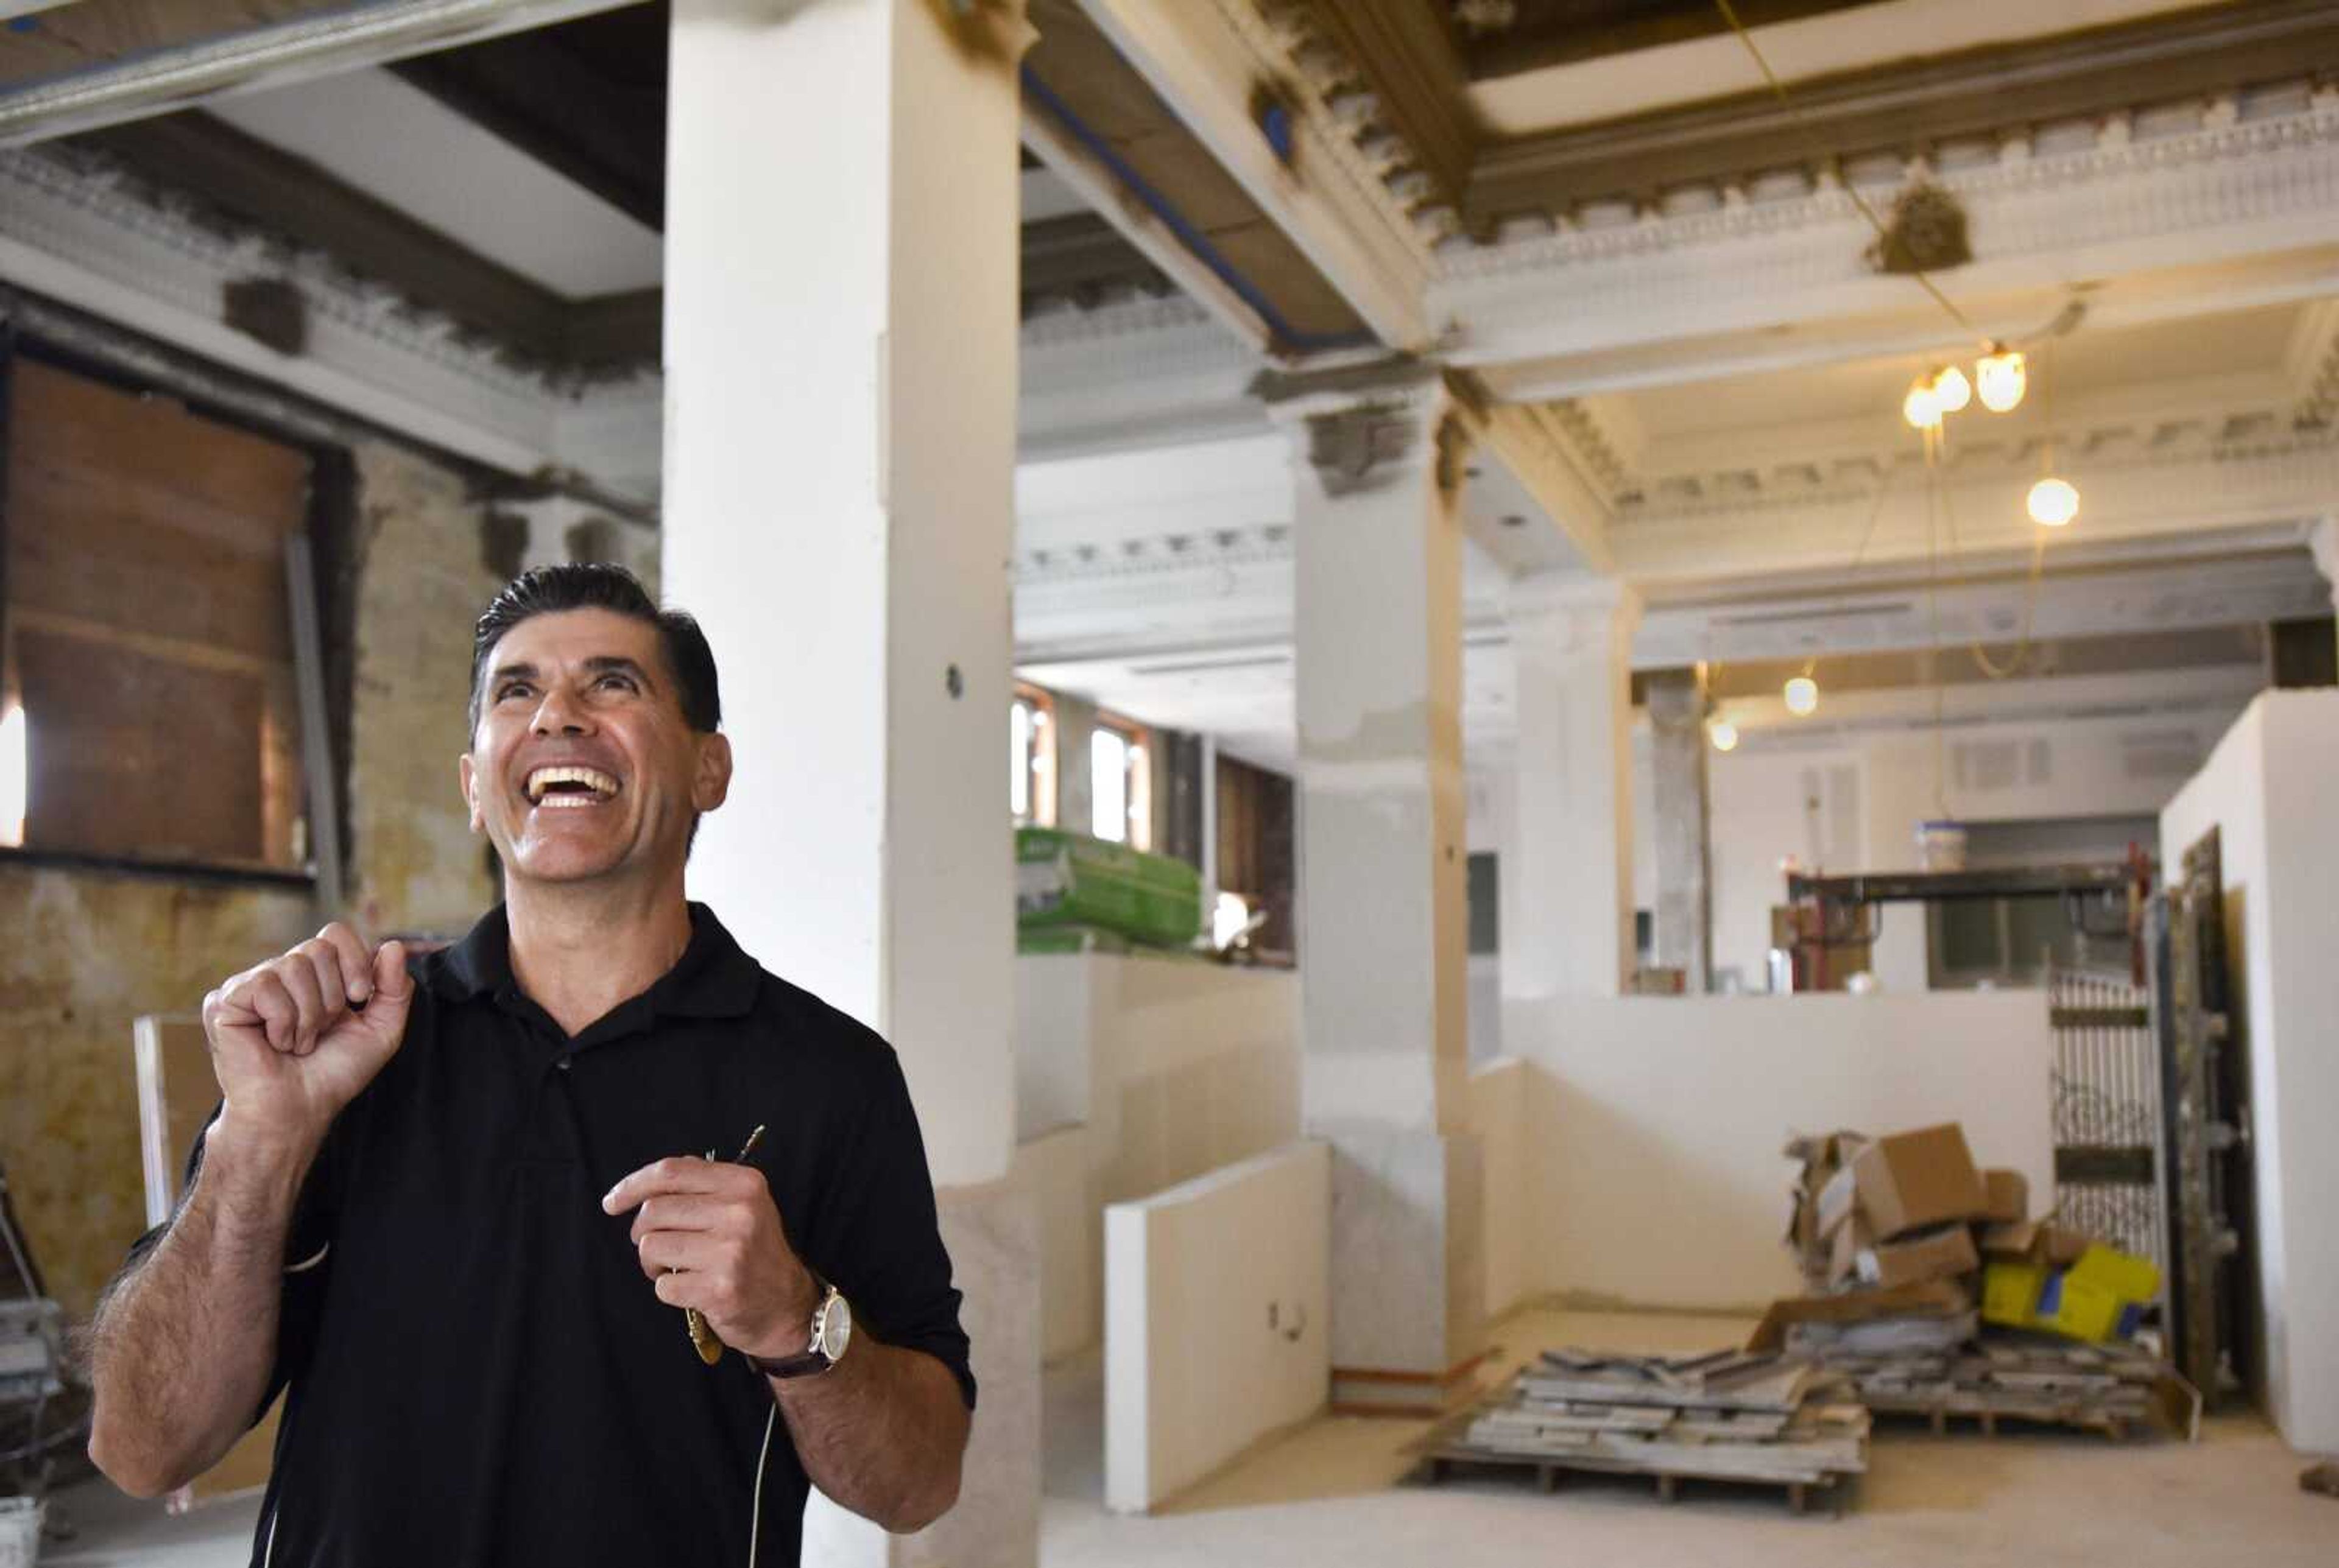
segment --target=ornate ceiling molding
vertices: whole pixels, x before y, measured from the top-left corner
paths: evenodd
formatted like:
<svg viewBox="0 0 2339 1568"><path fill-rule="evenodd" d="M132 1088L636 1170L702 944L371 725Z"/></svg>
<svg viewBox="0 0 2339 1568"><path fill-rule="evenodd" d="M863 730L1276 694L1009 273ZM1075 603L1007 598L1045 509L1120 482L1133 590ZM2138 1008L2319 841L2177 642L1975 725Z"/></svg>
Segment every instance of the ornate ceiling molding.
<svg viewBox="0 0 2339 1568"><path fill-rule="evenodd" d="M1433 317L1448 325L1458 360L1479 364L1515 361L1708 330L1781 321L1786 301L1797 314L1834 314L1904 283L1870 271L1860 256L1872 236L1833 169L1781 171L1742 183L1675 190L1658 207L1598 202L1558 220L1515 223L1494 244L1451 241L1440 247L1441 276L1429 291ZM1865 160L1844 172L1874 201L1907 182L1927 177L1956 195L1969 213L1979 261L1942 275L1949 290L1980 288L2026 260L2192 237L2202 261L2250 249L2327 242L2329 213L2339 205L2339 89L2293 87L2241 100L2225 98L1936 149L1929 159Z"/></svg>

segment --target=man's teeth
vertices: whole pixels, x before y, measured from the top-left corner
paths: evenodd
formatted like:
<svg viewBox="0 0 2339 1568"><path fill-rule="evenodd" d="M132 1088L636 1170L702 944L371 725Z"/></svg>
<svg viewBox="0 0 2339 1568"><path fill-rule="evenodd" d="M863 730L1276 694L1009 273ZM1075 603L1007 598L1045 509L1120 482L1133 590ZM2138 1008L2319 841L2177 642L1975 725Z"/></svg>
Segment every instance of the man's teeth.
<svg viewBox="0 0 2339 1568"><path fill-rule="evenodd" d="M526 793L533 804L566 807L589 805L616 794L619 784L615 778L596 769L576 766L536 768L527 776ZM574 784L585 786L580 790L554 790L555 785Z"/></svg>

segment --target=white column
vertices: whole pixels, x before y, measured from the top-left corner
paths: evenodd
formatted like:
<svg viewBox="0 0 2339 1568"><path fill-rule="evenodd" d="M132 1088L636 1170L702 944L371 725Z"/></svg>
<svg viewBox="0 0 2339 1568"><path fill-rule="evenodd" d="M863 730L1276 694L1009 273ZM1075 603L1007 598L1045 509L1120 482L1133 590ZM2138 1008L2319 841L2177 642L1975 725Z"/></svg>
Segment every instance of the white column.
<svg viewBox="0 0 2339 1568"><path fill-rule="evenodd" d="M807 1512L806 1563L1033 1562L1037 1515L1037 1318L1029 1208L1002 1186L1013 1152L1012 837L998 754L1012 693L1009 591L1018 350L1018 59L1029 38L1020 5L997 0L951 9L915 0L676 0L671 42L666 252L664 592L703 620L724 671L725 718L738 761L730 803L706 821L690 884L765 965L878 1029L899 1052L923 1131L983 1388L960 1506L932 1531L897 1540L830 1507Z"/></svg>
<svg viewBox="0 0 2339 1568"><path fill-rule="evenodd" d="M1515 700L1518 734L1500 882L1503 994L1506 1001L1618 993L1627 986L1635 963L1632 864L1630 653L1641 607L1634 593L1614 580L1568 575L1526 577L1512 585L1507 608L1516 680Z"/></svg>
<svg viewBox="0 0 2339 1568"><path fill-rule="evenodd" d="M1295 440L1297 713L1300 791L1304 1126L1335 1148L1331 1343L1336 1401L1443 1403L1448 1373L1475 1352L1481 1321L1476 1146L1466 1131L1466 784L1461 754L1461 468L1472 419L1433 371L1407 362L1378 372L1278 384L1268 392Z"/></svg>
<svg viewBox="0 0 2339 1568"><path fill-rule="evenodd" d="M1653 965L1682 970L1687 993L1702 995L1708 988L1711 965L1711 927L1707 740L1704 689L1695 670L1676 670L1652 676L1644 684L1651 726L1653 840L1656 890L1653 925Z"/></svg>

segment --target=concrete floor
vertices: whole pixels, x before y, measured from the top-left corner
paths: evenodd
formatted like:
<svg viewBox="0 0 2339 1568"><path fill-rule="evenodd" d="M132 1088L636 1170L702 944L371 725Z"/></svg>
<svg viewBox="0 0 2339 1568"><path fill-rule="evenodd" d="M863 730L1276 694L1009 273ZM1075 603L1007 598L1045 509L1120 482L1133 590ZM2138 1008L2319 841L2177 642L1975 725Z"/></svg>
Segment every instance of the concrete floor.
<svg viewBox="0 0 2339 1568"><path fill-rule="evenodd" d="M2339 1503L2298 1491L2299 1460L2255 1416L2213 1419L2197 1446L2156 1439L2121 1445L2079 1434L1932 1437L1920 1426L1884 1425L1871 1444L1870 1470L1844 1518L1794 1517L1772 1492L1692 1487L1670 1508L1657 1504L1647 1484L1624 1479L1573 1481L1556 1496L1496 1479L1400 1485L1420 1424L1408 1420L1326 1416L1269 1441L1150 1517L1115 1517L1102 1509L1102 1370L1092 1355L1048 1372L1042 1568L1236 1568L1239 1565L1335 1564L1339 1568L1508 1568L1564 1557L1614 1568L1726 1562L1733 1568L1811 1568L1888 1563L1898 1568L1988 1562L2213 1568L2329 1568L2339 1562ZM64 1494L82 1536L44 1552L44 1568L228 1568L247 1562L257 1502L226 1503L176 1519L98 1484ZM1575 1314L1531 1309L1496 1326L1505 1367L1552 1344L1674 1353L1736 1342L1750 1326L1739 1319Z"/></svg>
<svg viewBox="0 0 2339 1568"><path fill-rule="evenodd" d="M1921 1425L1884 1425L1871 1443L1870 1471L1842 1520L1791 1514L1775 1492L1691 1486L1672 1507L1656 1503L1650 1484L1623 1478L1574 1479L1555 1496L1503 1479L1452 1481L1435 1487L1398 1484L1413 1463L1402 1450L1422 1429L1414 1421L1327 1416L1270 1441L1149 1517L1114 1517L1101 1508L1101 1367L1092 1356L1050 1370L1045 1419L1044 1568L1220 1568L1238 1563L1512 1568L1561 1558L1616 1568L1727 1562L1732 1568L1959 1564L1980 1563L2329 1568L2339 1562L2339 1503L2298 1491L2299 1460L2255 1416L2214 1419L2197 1446L2151 1439L2121 1445L2077 1433L1933 1438ZM1690 1351L1741 1341L1752 1325L1742 1319L1577 1314L1529 1309L1496 1326L1505 1371L1535 1350L1559 1344L1636 1351Z"/></svg>

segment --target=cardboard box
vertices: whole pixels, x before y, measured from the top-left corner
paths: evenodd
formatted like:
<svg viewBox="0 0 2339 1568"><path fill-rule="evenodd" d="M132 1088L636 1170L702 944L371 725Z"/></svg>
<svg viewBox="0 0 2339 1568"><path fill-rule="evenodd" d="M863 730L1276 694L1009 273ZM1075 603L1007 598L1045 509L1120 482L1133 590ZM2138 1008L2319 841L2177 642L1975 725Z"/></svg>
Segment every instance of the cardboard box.
<svg viewBox="0 0 2339 1568"><path fill-rule="evenodd" d="M1859 1278L1865 1284L1887 1288L1939 1279L1952 1279L1979 1268L1980 1261L1969 1228L1960 1222L1932 1230L1883 1241L1858 1252L1856 1267Z"/></svg>
<svg viewBox="0 0 2339 1568"><path fill-rule="evenodd" d="M1953 1283L1937 1280L1897 1288L1841 1295L1785 1298L1772 1303L1747 1342L1746 1350L1756 1353L1782 1350L1788 1326L1796 1323L1854 1323L1895 1317L1917 1315L1949 1316L1970 1310L1971 1300L1964 1290Z"/></svg>
<svg viewBox="0 0 2339 1568"><path fill-rule="evenodd" d="M1830 1288L1839 1288L1857 1282L1859 1278L1859 1257L1873 1249L1876 1238L1864 1218L1854 1212L1847 1222L1837 1229L1831 1244L1826 1282Z"/></svg>
<svg viewBox="0 0 2339 1568"><path fill-rule="evenodd" d="M1959 1125L1952 1123L1880 1138L1861 1148L1852 1159L1860 1205L1880 1239L1890 1240L1923 1228L1949 1221L1966 1221L1983 1216L1989 1206L1988 1193Z"/></svg>
<svg viewBox="0 0 2339 1568"><path fill-rule="evenodd" d="M1815 1208L1816 1231L1819 1238L1824 1239L1835 1238L1854 1211L1857 1188L1854 1171L1848 1166L1838 1170L1818 1193Z"/></svg>
<svg viewBox="0 0 2339 1568"><path fill-rule="evenodd" d="M1989 1226L1982 1232L1981 1249L1988 1256L2033 1261L2057 1267L2068 1267L2078 1262L2090 1244L2086 1236L2047 1219Z"/></svg>
<svg viewBox="0 0 2339 1568"><path fill-rule="evenodd" d="M1984 1269L1981 1315L1985 1323L2017 1327L2032 1325L2048 1271L2043 1265L1992 1257Z"/></svg>
<svg viewBox="0 0 2339 1568"><path fill-rule="evenodd" d="M1992 1168L1982 1172L1987 1198L1986 1218L1994 1223L2020 1224L2028 1218L2027 1178L2020 1171Z"/></svg>

